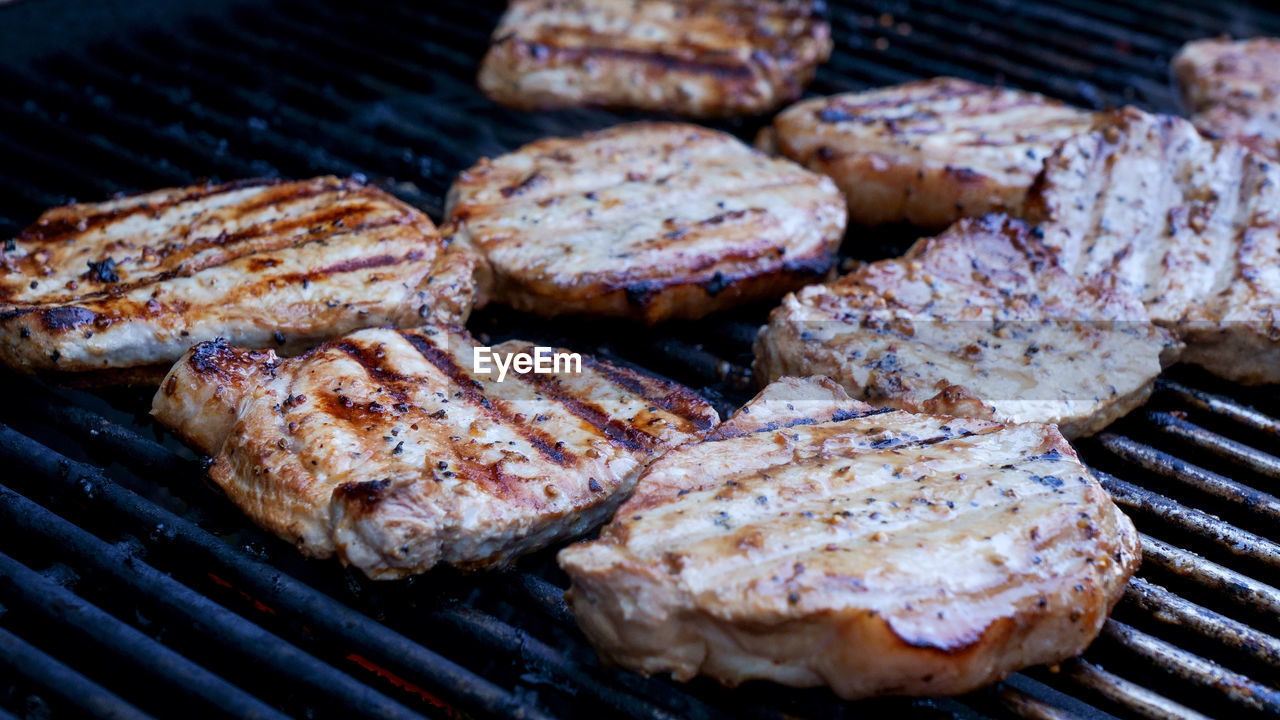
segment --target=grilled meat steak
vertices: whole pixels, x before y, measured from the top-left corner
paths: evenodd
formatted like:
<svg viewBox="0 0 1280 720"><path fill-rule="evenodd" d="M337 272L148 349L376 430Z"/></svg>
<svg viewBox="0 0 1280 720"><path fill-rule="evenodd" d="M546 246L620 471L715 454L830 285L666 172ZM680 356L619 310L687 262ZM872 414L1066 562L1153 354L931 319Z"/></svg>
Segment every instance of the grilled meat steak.
<svg viewBox="0 0 1280 720"><path fill-rule="evenodd" d="M580 374L565 366L556 374L485 374L473 365L473 340L463 328L370 329L339 338L296 358L280 360L272 351L250 351L214 341L197 345L176 364L155 397L153 414L214 460L209 475L245 513L310 556L337 556L376 579L392 579L427 570L440 562L471 568L504 564L519 555L586 531L603 521L630 490L641 469L671 446L700 437L718 421L715 411L690 390L584 357ZM493 348L494 353L534 352L526 343L510 342Z"/></svg>
<svg viewBox="0 0 1280 720"><path fill-rule="evenodd" d="M1181 49L1172 62L1173 72L1180 86L1183 102L1192 113L1192 120L1198 129L1211 137L1235 140L1280 162L1280 38L1263 38L1239 41L1216 38L1190 42Z"/></svg>
<svg viewBox="0 0 1280 720"><path fill-rule="evenodd" d="M1094 114L1033 93L986 86L955 78L935 78L874 90L806 100L783 110L758 143L832 177L846 196L851 224L872 225L902 221L937 230L962 217L1003 210L1016 215L1044 160L1063 140L1091 129Z"/></svg>
<svg viewBox="0 0 1280 720"><path fill-rule="evenodd" d="M671 318L693 319L751 299L777 296L822 276L833 265L844 227L844 204L833 183L786 160L765 157L729 135L690 125L670 123L634 123L568 139L544 139L492 160L486 159L461 175L449 193L448 212L456 232L485 256L492 274L496 301L544 315L576 313L629 317L652 323Z"/></svg>
<svg viewBox="0 0 1280 720"><path fill-rule="evenodd" d="M293 352L361 327L464 321L472 306L478 262L473 253L445 241L427 216L381 191L352 180L322 177L298 182L259 180L169 189L92 204L76 204L50 210L5 247L0 274L0 361L21 372L93 373L88 378L156 383L184 351L199 341L221 337L238 344Z"/></svg>
<svg viewBox="0 0 1280 720"><path fill-rule="evenodd" d="M787 379L773 384L702 442L681 446L651 465L598 540L561 550L558 561L572 579L569 601L580 625L605 658L642 673L670 672L681 681L703 673L730 685L759 678L796 686L828 685L845 699L887 694L951 694L969 691L1028 665L1057 661L1080 653L1095 636L1139 561L1138 534L1051 424L1005 424L874 409L849 398L829 379Z"/></svg>
<svg viewBox="0 0 1280 720"><path fill-rule="evenodd" d="M798 97L832 49L829 26L818 17L811 0L513 0L493 34L492 46L483 61L477 82L486 95L503 105L530 110L584 105L646 110L700 117L761 113Z"/></svg>
<svg viewBox="0 0 1280 720"><path fill-rule="evenodd" d="M1145 401L1163 364L1171 362L1177 349L1167 333L1150 322L1140 301L1099 281L1084 284L1055 264L1053 254L1022 221L996 215L962 220L940 236L919 240L904 257L870 263L830 283L811 286L785 297L757 338L755 373L763 382L787 375L817 373L836 379L855 397L874 404L912 411L1009 421L1057 423L1067 437L1092 434Z"/></svg>
<svg viewBox="0 0 1280 720"><path fill-rule="evenodd" d="M1046 244L1058 251L1063 267L1085 278L1097 278L1138 295L1145 303L1153 320L1177 331L1188 346L1181 359L1199 364L1220 376L1243 383L1280 383L1280 190L1280 166L1238 144L1205 139L1184 119L1146 114L1131 108L1115 112L1106 128L1069 140L1049 161L1027 201L1028 218L1040 223Z"/></svg>

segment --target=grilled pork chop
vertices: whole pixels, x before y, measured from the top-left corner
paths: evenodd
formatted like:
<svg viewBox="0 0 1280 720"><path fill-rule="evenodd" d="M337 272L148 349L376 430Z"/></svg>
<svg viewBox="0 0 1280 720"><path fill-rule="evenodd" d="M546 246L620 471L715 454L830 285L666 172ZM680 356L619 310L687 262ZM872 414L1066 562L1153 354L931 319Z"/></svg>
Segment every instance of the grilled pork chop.
<svg viewBox="0 0 1280 720"><path fill-rule="evenodd" d="M954 78L935 78L874 90L806 100L783 110L758 143L834 178L848 201L850 223L868 225L906 221L918 226L941 229L960 217L1003 211L1016 215L1044 160L1062 140L1091 129L1094 114L1033 93L986 86Z"/></svg>
<svg viewBox="0 0 1280 720"><path fill-rule="evenodd" d="M1184 119L1146 114L1131 108L1115 112L1106 128L1069 140L1049 161L1027 201L1028 218L1040 223L1046 244L1057 251L1064 267L1082 277L1099 279L1140 296L1154 321L1177 331L1188 346L1181 359L1194 362L1225 378L1244 383L1280 383L1280 166L1238 144L1205 139Z"/></svg>
<svg viewBox="0 0 1280 720"><path fill-rule="evenodd" d="M523 553L587 531L609 516L629 491L641 470L669 447L701 436L718 421L715 411L689 390L585 357L578 373L566 363L554 374L485 374L473 364L473 341L463 328L416 330L370 329L339 338L296 358L280 360L272 351L248 351L219 341L198 344L175 365L155 397L153 414L213 460L209 476L254 520L314 557L337 556L376 579L391 579L425 571L440 562L471 568L500 565ZM509 342L493 348L494 353L534 352L526 343Z"/></svg>
<svg viewBox="0 0 1280 720"><path fill-rule="evenodd" d="M818 16L810 0L513 0L493 34L492 46L483 61L478 80L481 89L493 100L515 108L532 110L584 105L648 110L699 117L760 113L797 98L831 51L830 28Z"/></svg>
<svg viewBox="0 0 1280 720"><path fill-rule="evenodd" d="M1280 38L1262 38L1240 41L1218 38L1190 42L1181 49L1172 62L1173 71L1180 86L1183 102L1192 113L1192 121L1203 132L1211 137L1235 140L1276 160L1280 160Z"/></svg>
<svg viewBox="0 0 1280 720"><path fill-rule="evenodd" d="M381 191L352 180L324 177L295 182L260 180L169 189L92 204L78 204L52 209L5 247L0 274L0 361L20 372L90 373L96 381L158 382L176 358L198 341L221 337L235 343L292 352L363 326L465 321L476 293L474 254L444 241L428 217Z"/></svg>
<svg viewBox="0 0 1280 720"><path fill-rule="evenodd" d="M459 176L449 194L448 213L460 237L483 253L494 276L495 299L517 308L542 314L577 313L629 317L651 323L670 318L693 319L748 300L779 295L823 275L833 265L844 227L844 204L832 182L785 160L766 157L728 135L691 125L671 123L634 123L569 139L544 139L492 160L486 159Z"/></svg>
<svg viewBox="0 0 1280 720"><path fill-rule="evenodd" d="M1145 401L1162 366L1172 361L1177 349L1167 333L1150 322L1140 301L1099 281L1084 284L1056 265L1052 254L1025 223L998 215L962 220L940 236L919 240L904 257L867 264L831 283L811 286L785 297L757 338L755 373L762 382L788 375L815 373L837 379L854 397L874 404L912 411L1009 421L1056 423L1067 437L1092 434Z"/></svg>
<svg viewBox="0 0 1280 720"><path fill-rule="evenodd" d="M828 685L845 699L888 694L954 694L972 690L1028 665L1057 661L1080 653L1094 638L1139 561L1138 535L1051 424L1010 425L874 409L851 399L831 380L787 378L771 385L703 442L681 446L651 465L598 540L561 550L559 561L573 581L569 596L577 621L604 657L642 673L670 672L681 681L703 673L730 685L761 678L796 686Z"/></svg>

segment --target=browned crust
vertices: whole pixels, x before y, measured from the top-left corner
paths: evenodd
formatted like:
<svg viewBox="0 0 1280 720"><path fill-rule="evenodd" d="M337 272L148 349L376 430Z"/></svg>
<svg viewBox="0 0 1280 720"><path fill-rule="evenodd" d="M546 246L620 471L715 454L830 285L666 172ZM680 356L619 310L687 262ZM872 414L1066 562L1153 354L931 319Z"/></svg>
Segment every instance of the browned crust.
<svg viewBox="0 0 1280 720"><path fill-rule="evenodd" d="M821 19L812 0L700 0L672 3L676 19L669 22L678 40L658 43L626 31L616 34L597 33L575 23L591 17L616 13L633 16L624 25L629 28L647 11L664 6L663 1L627 7L611 0L587 0L574 4L532 0L514 0L500 22L479 70L478 83L485 95L506 106L524 110L544 110L575 106L661 111L696 117L712 117L759 113L798 98L832 48L829 25ZM561 23L528 20L527 15L539 9L560 13ZM532 84L527 79L532 75L562 75L555 85ZM716 36L710 44L693 41L693 33L680 31L681 26ZM770 23L781 23L784 30L778 33L766 27Z"/></svg>
<svg viewBox="0 0 1280 720"><path fill-rule="evenodd" d="M46 375L58 383L84 387L112 385L154 385L186 347L223 334L242 344L273 347L291 355L335 334L382 323L413 326L435 314L458 321L487 299L484 287L476 287L479 259L464 246L452 247L424 214L392 196L353 178L320 177L297 181L258 179L164 190L112 200L109 204L79 204L50 209L14 240L22 252L6 251L0 271L0 357L17 372ZM26 280L46 276L52 267L71 274L97 241L89 238L82 249L77 243L88 232L122 222L174 216L172 228L155 229L150 245L119 229L102 248L108 260L93 263L75 280L48 290ZM260 311L289 288L315 285L331 290L295 301L273 319ZM398 291L378 290L371 302L363 302L357 273L395 284L409 301L388 302ZM233 191L260 188L260 193L217 209L201 203ZM242 221L242 228L212 233L198 231L210 222ZM361 236L326 265L326 245L356 240L349 235ZM190 279L210 272L218 290L197 288ZM129 271L117 273L111 256L129 258ZM275 208L297 216L271 220Z"/></svg>
<svg viewBox="0 0 1280 720"><path fill-rule="evenodd" d="M937 157L918 143L928 135L920 130L933 122L962 124L967 118L998 114L1022 108L1044 108L1059 112L1070 111L1068 105L1037 94L983 85L960 79L943 77L921 80L865 93L849 93L801 102L780 114L766 133L763 129L757 138L757 148L786 156L832 178L847 198L850 223L872 226L905 221L922 228L940 230L962 217L974 217L997 211L1018 215L1028 188L1039 169L1039 159L1020 156L1001 159L1000 167L992 167L993 159L966 156L983 151L984 147L999 148L1006 140L986 138L984 133L974 140L957 141L946 148L947 157ZM833 143L815 142L809 134L840 124L852 125L855 140L832 139ZM906 103L921 109L908 117L889 119L884 113ZM1036 128L1028 127L1025 135L1018 134L1018 142L1037 142ZM948 106L952 102L962 102L960 110ZM1045 140L1044 156L1053 144ZM971 162L961 165L949 164L967 159Z"/></svg>
<svg viewBox="0 0 1280 720"><path fill-rule="evenodd" d="M542 138L496 160L485 159L461 174L450 190L446 236L472 247L490 260L486 272L494 297L514 308L543 315L582 314L628 318L651 325L669 319L692 320L748 301L777 296L824 278L836 262L843 231L844 200L830 181L782 159L765 159L729 135L690 124L639 121L573 138ZM619 205L610 192L624 193L633 184L656 187L654 205L674 214L664 220L645 218L644 232L628 239L626 250L641 249L653 261L644 263L594 255L609 244L595 243L579 266L559 268L554 229L563 226L544 222L522 236L519 228L526 223L538 224L540 208L559 208L566 199L583 207L581 215L561 220L573 232L616 232L634 222L630 217L595 215L598 202L605 213ZM704 193L682 204L680 190L666 184L672 180L683 190L696 179L701 187L722 187L721 203ZM770 204L769 191L804 198L791 205ZM739 209L727 209L723 199L740 192L750 196ZM649 156L639 152L633 165L616 157L637 147L653 149ZM702 164L703 153L721 152ZM665 176L650 175L662 166ZM580 163L572 174L567 163ZM518 250L529 256L512 259ZM731 190L712 182L721 179Z"/></svg>
<svg viewBox="0 0 1280 720"><path fill-rule="evenodd" d="M550 293L544 289L536 289L508 278L501 278L496 283L494 292L513 308L547 317L565 314L584 314L634 319L651 326L669 320L696 320L718 311L756 300L776 297L827 277L838 259L835 250L798 261L789 261L776 270L755 270L727 277L718 270L705 279L673 277L624 283L603 281L589 284L575 293Z"/></svg>

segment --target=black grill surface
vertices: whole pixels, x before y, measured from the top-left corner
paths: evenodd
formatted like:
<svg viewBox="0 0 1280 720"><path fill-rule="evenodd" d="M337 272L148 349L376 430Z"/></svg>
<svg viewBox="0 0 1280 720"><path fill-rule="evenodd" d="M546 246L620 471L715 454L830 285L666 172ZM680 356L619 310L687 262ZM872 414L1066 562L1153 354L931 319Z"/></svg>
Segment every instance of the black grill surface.
<svg viewBox="0 0 1280 720"><path fill-rule="evenodd" d="M1267 717L1280 714L1280 500L1270 493L1280 481L1280 392L1234 386L1179 368L1163 378L1150 404L1078 447L1143 534L1144 564L1099 639L1081 659L1017 674L1001 684L965 697L842 702L824 690L793 690L759 682L729 691L703 679L684 685L602 667L574 625L560 596L565 582L547 551L507 572L467 576L444 570L399 583L373 584L333 563L305 561L290 547L256 530L205 481L200 461L148 421L149 392L73 392L6 375L0 420L0 718L303 717L855 718ZM50 205L206 179L360 173L439 218L444 192L455 174L475 161L545 135L574 133L631 119L591 109L531 115L492 106L474 88L474 72L503 4L495 0L210 2L193 11L178 4L25 0L0 11L0 236L10 237ZM1130 103L1155 111L1178 111L1167 63L1181 42L1202 36L1280 34L1280 14L1266 3L1195 0L1166 4L1121 0L841 0L828 8L837 48L810 91L825 94L944 74L1032 89L1091 108ZM703 321L644 331L611 323L542 321L494 308L477 314L470 326L484 340L520 336L591 352L690 384L726 413L750 396L750 343L768 308L756 305ZM870 259L902 251L911 233L852 229L845 254ZM765 120L756 117L720 125L749 139Z"/></svg>

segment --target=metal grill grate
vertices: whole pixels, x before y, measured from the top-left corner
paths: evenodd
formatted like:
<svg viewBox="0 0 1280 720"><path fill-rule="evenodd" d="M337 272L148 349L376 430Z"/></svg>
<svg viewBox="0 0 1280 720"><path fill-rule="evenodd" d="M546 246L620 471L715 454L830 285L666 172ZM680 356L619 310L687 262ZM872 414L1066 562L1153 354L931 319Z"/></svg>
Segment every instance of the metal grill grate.
<svg viewBox="0 0 1280 720"><path fill-rule="evenodd" d="M1145 563L1098 642L1080 659L1015 675L1002 685L963 698L842 702L823 690L790 690L757 683L729 691L702 680L684 685L601 667L566 612L551 552L535 555L507 573L466 577L445 570L394 585L368 583L330 563L305 562L289 547L255 529L203 482L199 462L145 419L149 396L130 392L78 393L9 377L0 431L0 630L0 716L141 718L217 714L239 717L445 717L830 718L892 715L904 718L1238 717L1280 715L1280 534L1280 499L1264 491L1280 481L1280 392L1245 390L1181 368L1164 379L1151 403L1079 448L1143 533ZM617 114L583 110L534 115L493 108L474 90L473 74L502 4L496 0L438 0L423 6L380 0L359 3L276 1L160 32L118 32L100 45L0 68L0 235L10 236L50 204L208 178L362 172L438 218L443 194L455 173L476 160L548 134L566 134L619 122ZM1020 86L1091 107L1132 102L1153 110L1176 111L1166 63L1182 41L1204 35L1280 33L1280 13L1243 3L1190 0L1174 7L1098 0L844 0L829 7L838 50L811 90L826 94L944 73ZM697 324L674 324L652 333L619 333L607 323L542 321L493 308L471 323L478 334L544 339L663 373L697 388L725 413L750 395L750 343L767 308L756 305ZM908 233L853 231L859 258L903 249ZM761 119L722 125L749 138Z"/></svg>

